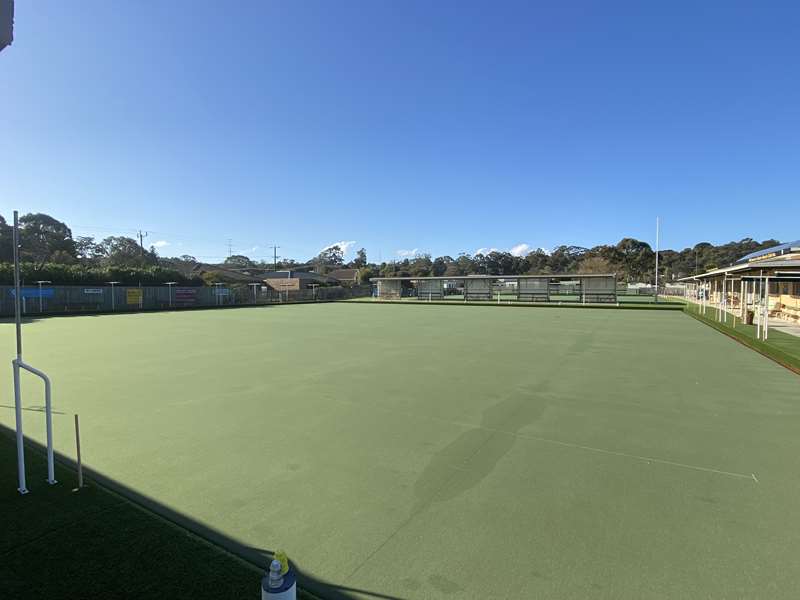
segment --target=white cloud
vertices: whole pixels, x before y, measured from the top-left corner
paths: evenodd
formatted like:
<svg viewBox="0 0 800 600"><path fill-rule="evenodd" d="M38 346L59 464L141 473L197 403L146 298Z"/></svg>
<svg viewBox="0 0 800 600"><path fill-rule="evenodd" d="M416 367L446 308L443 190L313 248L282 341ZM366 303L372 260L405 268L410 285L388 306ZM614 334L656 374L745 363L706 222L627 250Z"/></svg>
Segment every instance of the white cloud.
<svg viewBox="0 0 800 600"><path fill-rule="evenodd" d="M510 249L510 253L514 256L519 257L525 256L531 251L531 247L526 243L521 243L514 246Z"/></svg>
<svg viewBox="0 0 800 600"><path fill-rule="evenodd" d="M152 246L156 248L162 248L167 246L171 244L167 241L163 240L160 240L153 243Z"/></svg>
<svg viewBox="0 0 800 600"><path fill-rule="evenodd" d="M487 255L493 252L508 252L514 256L519 257L527 256L530 252L534 250L528 243L520 243L507 250L501 249L494 247L482 247L475 250L472 256L480 254Z"/></svg>
<svg viewBox="0 0 800 600"><path fill-rule="evenodd" d="M337 245L342 250L344 255L347 255L352 247L357 243L354 239L349 241L341 241L333 243L321 249L320 252L322 252L331 248Z"/></svg>
<svg viewBox="0 0 800 600"><path fill-rule="evenodd" d="M407 250L402 249L395 252L400 257L405 258L409 258L414 257L420 253L418 247L413 249Z"/></svg>
<svg viewBox="0 0 800 600"><path fill-rule="evenodd" d="M254 252L258 250L259 246L252 246L254 247L250 248L249 252Z"/></svg>

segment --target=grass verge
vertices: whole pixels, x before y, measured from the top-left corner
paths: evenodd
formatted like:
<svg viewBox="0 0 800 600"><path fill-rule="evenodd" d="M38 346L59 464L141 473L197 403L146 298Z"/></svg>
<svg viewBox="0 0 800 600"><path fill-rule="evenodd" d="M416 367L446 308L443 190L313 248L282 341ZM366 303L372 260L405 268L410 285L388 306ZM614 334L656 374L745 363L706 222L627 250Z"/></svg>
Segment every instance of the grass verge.
<svg viewBox="0 0 800 600"><path fill-rule="evenodd" d="M339 301L345 303L356 303L380 305L385 304L395 304L416 306L421 305L460 306L490 306L528 308L532 307L541 308L603 309L644 310L683 310L683 303L673 301L636 303L632 302L610 303L589 303L585 304L572 301L540 303L513 301L473 301L465 302L457 300L439 300L429 301L412 298L393 300L382 300L371 298L357 298Z"/></svg>
<svg viewBox="0 0 800 600"><path fill-rule="evenodd" d="M258 598L261 572L258 568L91 481L78 491L76 473L60 463L56 463L56 486L46 484L46 461L38 449L26 447L27 476L30 493L24 496L17 492L15 443L5 428L0 435L0 512L11 517L5 520L4 533L0 540L0 578L5 597L20 600L39 598L162 598L229 599ZM313 600L312 596L298 594L305 600Z"/></svg>
<svg viewBox="0 0 800 600"><path fill-rule="evenodd" d="M782 366L800 375L800 338L770 328L768 341L757 339L755 326L745 324L739 319L731 315L730 324L718 322L714 317L717 309L709 308L706 314L702 314L698 305L687 302L684 312L694 318L752 349L782 365Z"/></svg>

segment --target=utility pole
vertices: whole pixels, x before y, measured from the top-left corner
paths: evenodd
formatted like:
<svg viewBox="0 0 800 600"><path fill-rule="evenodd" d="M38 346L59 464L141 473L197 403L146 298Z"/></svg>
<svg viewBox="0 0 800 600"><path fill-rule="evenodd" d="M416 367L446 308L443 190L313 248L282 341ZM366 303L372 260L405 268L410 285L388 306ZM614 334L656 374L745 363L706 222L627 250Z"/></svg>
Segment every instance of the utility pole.
<svg viewBox="0 0 800 600"><path fill-rule="evenodd" d="M274 271L277 271L277 250L281 247L276 245L271 245L273 246L268 246L273 249L274 261Z"/></svg>
<svg viewBox="0 0 800 600"><path fill-rule="evenodd" d="M143 256L144 252L143 245L143 238L148 236L150 232L143 232L139 229L138 234L138 235L140 243L140 256Z"/></svg>
<svg viewBox="0 0 800 600"><path fill-rule="evenodd" d="M227 241L228 247L228 256L230 257L232 254L232 239L229 238Z"/></svg>

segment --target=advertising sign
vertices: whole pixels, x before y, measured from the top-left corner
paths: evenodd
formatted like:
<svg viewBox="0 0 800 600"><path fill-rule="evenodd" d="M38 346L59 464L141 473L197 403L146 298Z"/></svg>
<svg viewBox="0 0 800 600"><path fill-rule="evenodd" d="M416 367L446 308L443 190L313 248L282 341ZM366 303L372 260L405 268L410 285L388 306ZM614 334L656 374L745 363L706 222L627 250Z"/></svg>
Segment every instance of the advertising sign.
<svg viewBox="0 0 800 600"><path fill-rule="evenodd" d="M181 288L180 287L175 289L175 302L182 304L192 304L196 302L197 294L197 289L189 287Z"/></svg>
<svg viewBox="0 0 800 600"><path fill-rule="evenodd" d="M126 298L127 304L141 304L143 297L143 290L139 288L128 288L126 291Z"/></svg>
<svg viewBox="0 0 800 600"><path fill-rule="evenodd" d="M45 288L31 287L21 287L21 297L25 299L36 298L50 298L54 297L54 288ZM9 291L11 297L15 297L15 289L11 288Z"/></svg>

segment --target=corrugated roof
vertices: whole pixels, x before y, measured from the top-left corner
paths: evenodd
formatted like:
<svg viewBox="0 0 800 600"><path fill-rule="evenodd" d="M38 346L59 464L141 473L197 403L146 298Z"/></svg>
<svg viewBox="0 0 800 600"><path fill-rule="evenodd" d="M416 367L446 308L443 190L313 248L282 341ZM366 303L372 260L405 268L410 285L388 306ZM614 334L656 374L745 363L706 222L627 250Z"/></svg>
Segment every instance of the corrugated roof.
<svg viewBox="0 0 800 600"><path fill-rule="evenodd" d="M700 274L689 276L679 279L679 281L685 281L702 279L713 276L741 271L765 269L800 268L800 260L795 260L778 259L774 260L765 260L754 263L738 264L727 267L717 269Z"/></svg>
<svg viewBox="0 0 800 600"><path fill-rule="evenodd" d="M406 277L379 277L371 278L370 281L415 281L438 280L446 280L450 281L463 280L483 279L498 280L506 279L506 280L547 278L560 279L593 278L615 278L617 274L587 274L576 273L572 274L552 274L530 275L472 275L460 276Z"/></svg>
<svg viewBox="0 0 800 600"><path fill-rule="evenodd" d="M760 257L772 254L779 255L786 254L792 252L800 252L800 239L792 242L782 244L748 254L736 261L739 264L748 262Z"/></svg>

